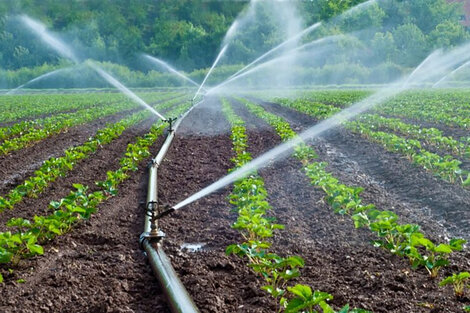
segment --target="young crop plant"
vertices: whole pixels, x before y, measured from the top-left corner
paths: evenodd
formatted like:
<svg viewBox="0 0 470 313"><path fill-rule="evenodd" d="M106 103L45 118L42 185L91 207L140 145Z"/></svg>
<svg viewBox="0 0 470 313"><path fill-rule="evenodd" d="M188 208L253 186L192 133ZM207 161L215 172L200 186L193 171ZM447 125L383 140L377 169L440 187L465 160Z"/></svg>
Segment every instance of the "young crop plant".
<svg viewBox="0 0 470 313"><path fill-rule="evenodd" d="M377 247L381 247L397 255L408 258L413 268L424 266L432 277L436 277L440 268L448 264L448 258L450 253L461 250L465 240L459 239L453 239L447 244L435 244L424 236L418 225L410 224L399 224L397 215L390 211L380 211L373 204L363 205L360 195L362 188L352 187L341 184L338 179L326 171L327 162L309 162L304 168L305 173L311 180L312 184L323 190L326 194L326 201L336 213L350 216L357 228L364 227L374 232L380 238L372 243ZM249 110L275 127L276 123L286 123L281 118L267 112L259 106L246 100L242 100ZM294 131L292 136L296 136ZM288 123L286 127L290 127Z"/></svg>
<svg viewBox="0 0 470 313"><path fill-rule="evenodd" d="M403 138L397 135L377 130L378 126L387 127L398 130L408 134L416 134L416 138L427 138L434 143L448 146L451 150L456 149L460 154L465 153L465 146L461 143L443 136L438 130L432 129L425 129L423 133L416 127L400 122L399 120L387 119L372 115L366 115L365 118L350 122L345 124L348 129L374 142L381 144L386 149L392 152L403 154L410 161L421 166L437 175L443 179L452 183L458 183L465 187L470 186L470 173L460 168L461 162L451 156L441 156L423 149L419 140L413 139ZM291 100L285 99L277 99L276 101L282 105L294 109L318 119L325 119L337 113L339 109L332 106L317 103L304 99Z"/></svg>
<svg viewBox="0 0 470 313"><path fill-rule="evenodd" d="M284 229L283 225L276 224L274 219L265 217L266 212L271 208L266 200L267 194L262 179L255 174L234 183L234 188L230 198L230 203L234 205L239 215L232 227L239 230L244 240L242 244L234 244L226 247L226 253L247 258L251 269L265 280L265 285L261 288L272 296L279 303L279 311L292 312L318 312L305 310L314 307L317 303L312 305L310 296L306 298L305 306L298 305L299 301L296 291L302 287L289 287L290 281L300 276L300 270L306 262L299 256L293 256L283 257L269 251L272 243L268 241L273 235L275 229ZM251 156L247 159L238 159L245 153L246 141L244 122L235 114L228 101L224 99L222 103L223 111L232 126L232 137L233 149L236 153L236 157L232 160L236 168L251 160ZM284 142L297 135L286 122L273 115L267 115L255 106L242 100L255 115L261 115L271 120ZM299 145L294 154L300 159L307 161L311 158L315 158L316 154L311 148L305 145ZM328 294L316 291L314 300L321 304L322 312L335 312L325 301L333 297ZM340 312L368 312L355 310L349 311L349 306L345 306ZM321 295L327 295L325 299L321 300ZM310 287L303 286L307 289L311 291Z"/></svg>
<svg viewBox="0 0 470 313"><path fill-rule="evenodd" d="M449 244L439 244L437 245L430 240L421 236L414 236L412 240L411 246L415 248L418 247L425 247L426 253L422 255L419 254L418 249L412 249L409 254L415 259L419 260L421 264L419 265L423 265L429 273L431 278L436 278L441 268L448 265L449 263L448 259L451 253L455 251L461 251L467 240L459 239L451 239Z"/></svg>
<svg viewBox="0 0 470 313"><path fill-rule="evenodd" d="M465 294L465 289L466 287L470 288L470 285L465 284L467 283L467 282L470 278L470 273L468 272L459 272L461 273L451 275L447 277L439 283L439 287L443 287L447 285L452 285L454 289L454 293L457 298L463 298Z"/></svg>
<svg viewBox="0 0 470 313"><path fill-rule="evenodd" d="M350 310L350 306L346 305L338 311L334 311L331 307L326 301L334 299L332 295L324 292L318 291L313 291L309 286L305 285L298 284L293 287L288 287L289 292L294 295L291 299L287 301L286 306L285 313L295 313L299 312L312 313L316 313L320 312L327 313L370 313L372 312L363 309L359 309L355 308Z"/></svg>
<svg viewBox="0 0 470 313"><path fill-rule="evenodd" d="M32 221L21 218L11 219L6 225L13 230L0 233L0 263L16 266L20 259L42 254L45 252L40 244L44 243L71 230L74 225L82 220L88 219L98 210L98 206L109 198L116 195L118 186L125 180L130 177L130 173L137 170L137 165L150 155L149 149L163 132L167 125L160 121L152 127L146 135L137 138L134 144L129 144L126 153L120 161L121 168L106 173L107 180L95 184L102 189L89 193L89 186L78 184L73 185L74 189L70 192L68 196L58 201L51 201L49 206L53 213L46 216L34 216ZM178 115L188 109L189 103L172 110L169 114Z"/></svg>

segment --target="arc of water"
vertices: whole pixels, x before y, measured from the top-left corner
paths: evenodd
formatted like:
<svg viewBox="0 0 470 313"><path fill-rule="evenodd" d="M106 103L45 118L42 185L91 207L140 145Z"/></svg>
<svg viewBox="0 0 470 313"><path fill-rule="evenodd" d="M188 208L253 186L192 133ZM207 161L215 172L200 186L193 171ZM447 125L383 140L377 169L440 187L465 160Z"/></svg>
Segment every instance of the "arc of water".
<svg viewBox="0 0 470 313"><path fill-rule="evenodd" d="M260 64L250 69L231 78L226 80L218 85L210 89L207 93L212 93L224 86L246 76L263 68L273 65L286 59L291 57L288 55L283 55L273 59ZM289 50L284 53L289 54L303 50L325 43L332 42L339 39L344 38L348 38L348 35L335 35L333 36L325 37ZM319 51L315 51L318 53Z"/></svg>
<svg viewBox="0 0 470 313"><path fill-rule="evenodd" d="M196 99L208 78L209 77L216 66L227 49L229 45L225 45L220 52L217 57L209 71L206 75L204 79L196 93L193 99L193 101Z"/></svg>
<svg viewBox="0 0 470 313"><path fill-rule="evenodd" d="M407 77L399 81L363 100L343 110L337 114L315 125L303 132L297 137L276 147L253 160L242 167L210 185L174 206L174 210L178 210L199 199L247 175L253 171L266 166L273 161L277 160L288 154L296 145L319 136L322 133L347 121L394 96L410 88L412 83L421 83L430 77L441 76L456 65L469 58L466 52L470 47L469 43L445 55L438 51L434 52L430 55ZM427 71L432 67L432 72Z"/></svg>
<svg viewBox="0 0 470 313"><path fill-rule="evenodd" d="M22 15L18 17L23 23L23 24L27 26L45 42L51 47L53 48L62 56L73 61L73 62L78 64L79 60L72 50L65 44L54 34L52 32L48 31L45 25L33 19L26 15Z"/></svg>
<svg viewBox="0 0 470 313"><path fill-rule="evenodd" d="M112 85L118 89L134 101L150 111L161 119L166 120L164 116L158 112L125 86L108 73L91 61L87 61L87 65L95 71L102 77Z"/></svg>
<svg viewBox="0 0 470 313"><path fill-rule="evenodd" d="M438 86L438 85L444 81L449 77L453 75L470 64L470 61L468 61L466 62L457 68L447 75L442 78L433 85L432 88L434 88Z"/></svg>
<svg viewBox="0 0 470 313"><path fill-rule="evenodd" d="M322 22L319 22L313 25L312 25L300 32L296 35L288 39L283 42L262 55L241 69L226 79L228 80L242 73L254 65L258 63L269 56L282 48L292 42L303 37L305 35L311 32L317 28L321 26Z"/></svg>
<svg viewBox="0 0 470 313"><path fill-rule="evenodd" d="M143 56L152 62L157 64L163 67L172 73L185 80L189 82L197 87L201 86L200 85L190 78L183 74L178 71L172 67L167 63L155 57L151 56L147 54L144 54Z"/></svg>
<svg viewBox="0 0 470 313"><path fill-rule="evenodd" d="M4 94L9 95L16 93L18 90L23 88L28 85L40 80L44 79L48 77L62 72L68 70L75 68L75 66L71 66L69 67L63 68L52 71L41 75L9 91Z"/></svg>
<svg viewBox="0 0 470 313"><path fill-rule="evenodd" d="M59 54L68 58L78 64L79 60L68 46L50 33L42 23L36 21L23 14L20 18L23 23L29 27L33 33L37 34L45 43L56 50ZM113 77L97 65L91 61L87 61L86 64L112 85L117 88L128 97L150 111L162 120L166 120L166 118L154 109L134 93Z"/></svg>
<svg viewBox="0 0 470 313"><path fill-rule="evenodd" d="M235 73L226 79L229 80L238 75L242 73L254 65L258 63L291 42L300 38L301 38L316 29L322 25L322 22L318 22L303 30L294 36L288 39L259 57ZM374 3L378 0L370 0L365 2L364 2L353 7L336 17L332 20L336 22L342 19L347 16L353 14L359 10L367 7L373 3Z"/></svg>

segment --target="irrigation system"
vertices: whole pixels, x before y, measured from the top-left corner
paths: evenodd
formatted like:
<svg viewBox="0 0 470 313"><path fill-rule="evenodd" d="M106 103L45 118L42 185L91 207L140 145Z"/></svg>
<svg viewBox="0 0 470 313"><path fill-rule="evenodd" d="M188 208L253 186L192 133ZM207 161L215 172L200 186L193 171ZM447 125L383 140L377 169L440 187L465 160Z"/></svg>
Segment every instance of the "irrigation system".
<svg viewBox="0 0 470 313"><path fill-rule="evenodd" d="M429 56L406 80L380 91L363 101L357 103L334 116L308 129L298 137L280 145L249 163L174 206L164 206L158 203L158 171L176 135L177 130L188 114L204 100L194 103L189 110L177 118L167 118L155 110L116 79L96 64L91 61L84 63L134 101L140 104L169 125L165 141L156 156L152 160L148 168L149 174L145 207L146 212L143 231L140 237L140 246L145 252L154 273L159 281L166 296L171 309L173 313L187 312L191 313L199 311L180 280L163 249L165 234L159 225L159 219L239 179L247 174L268 164L268 160L278 159L288 153L294 147L303 141L311 139L331 128L335 127L374 106L407 89L415 82L420 82L422 77L430 75L420 73L427 72L427 68L433 68L442 78L442 73L457 65L461 61L468 61L449 75L470 63L465 57L469 47L465 46L455 52L444 55L439 52ZM56 49L59 54L68 58L77 64L81 63L70 48L53 35L49 33L43 25L26 16L22 16L21 20L46 43ZM261 64L257 64L262 60L292 41L299 38L320 26L320 23L313 25L269 51L214 88L214 90L246 75L260 67L273 63L276 59ZM228 48L228 42L222 48L202 83L198 84L175 70L166 63L154 57L145 56L150 60L165 67L171 72L194 85L199 86L192 101L197 98L209 77ZM233 31L237 26L236 20L228 32ZM371 0L366 2L362 7L375 1ZM44 75L44 78L55 73L52 72ZM447 77L447 75L435 84L437 85ZM307 45L317 44L320 39Z"/></svg>
<svg viewBox="0 0 470 313"><path fill-rule="evenodd" d="M175 136L176 131L179 127L184 119L198 103L196 103L185 113L177 119L169 119L170 126L164 143L156 156L151 162L149 168L149 173L147 197L145 208L146 212L144 227L144 231L140 237L140 245L145 252L154 273L161 285L173 313L182 312L194 313L199 311L178 277L163 249L162 242L165 235L163 231L159 228L158 220L174 210L171 208L163 207L158 204L158 169L167 153ZM177 121L174 125L172 124L175 120Z"/></svg>

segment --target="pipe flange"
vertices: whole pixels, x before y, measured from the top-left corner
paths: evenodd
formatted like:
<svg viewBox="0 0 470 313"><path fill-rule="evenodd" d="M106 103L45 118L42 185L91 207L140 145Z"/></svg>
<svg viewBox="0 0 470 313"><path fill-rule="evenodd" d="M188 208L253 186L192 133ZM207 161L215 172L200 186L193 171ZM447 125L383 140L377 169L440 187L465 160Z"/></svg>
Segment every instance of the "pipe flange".
<svg viewBox="0 0 470 313"><path fill-rule="evenodd" d="M165 233L159 230L156 233L152 232L144 232L140 235L139 240L139 245L142 250L143 250L143 243L146 239L147 240L150 242L160 242L166 235Z"/></svg>

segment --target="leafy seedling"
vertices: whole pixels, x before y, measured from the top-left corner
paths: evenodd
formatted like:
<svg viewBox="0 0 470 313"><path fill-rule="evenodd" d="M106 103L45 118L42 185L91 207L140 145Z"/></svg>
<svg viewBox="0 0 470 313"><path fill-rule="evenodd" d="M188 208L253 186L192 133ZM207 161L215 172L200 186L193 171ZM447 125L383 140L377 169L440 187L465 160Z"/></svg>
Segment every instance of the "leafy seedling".
<svg viewBox="0 0 470 313"><path fill-rule="evenodd" d="M466 286L466 282L470 277L470 273L468 272L459 272L461 273L451 275L447 277L439 283L440 288L441 287L452 284L454 289L454 292L457 298L461 298L464 297L465 288Z"/></svg>

